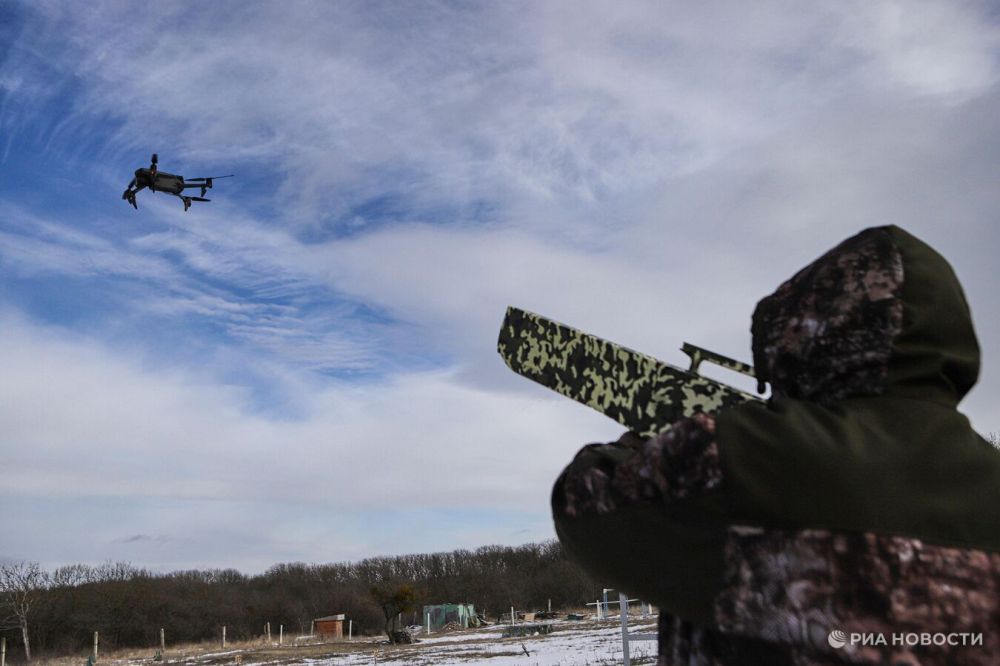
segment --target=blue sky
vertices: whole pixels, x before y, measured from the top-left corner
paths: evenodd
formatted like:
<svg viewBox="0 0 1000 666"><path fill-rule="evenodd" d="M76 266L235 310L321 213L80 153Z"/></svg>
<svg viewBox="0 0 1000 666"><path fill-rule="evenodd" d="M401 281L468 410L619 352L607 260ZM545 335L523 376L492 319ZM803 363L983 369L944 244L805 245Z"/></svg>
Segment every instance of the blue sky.
<svg viewBox="0 0 1000 666"><path fill-rule="evenodd" d="M821 252L867 225L895 223L926 239L952 261L969 294L984 354L983 379L962 407L981 432L999 431L1000 345L994 287L1000 280L997 170L1000 24L990 2L859 2L646 4L568 3L237 3L11 2L0 4L0 453L0 556L59 564L119 559L161 570L197 566L260 570L277 561L328 561L550 538L547 498L553 479L581 444L618 436L616 425L512 375L495 354L496 333L506 305L520 305L680 364L683 339L749 360L749 317L757 300ZM119 198L130 177L155 151L163 170L191 177L235 173L186 214L176 198L142 191L137 212Z"/></svg>

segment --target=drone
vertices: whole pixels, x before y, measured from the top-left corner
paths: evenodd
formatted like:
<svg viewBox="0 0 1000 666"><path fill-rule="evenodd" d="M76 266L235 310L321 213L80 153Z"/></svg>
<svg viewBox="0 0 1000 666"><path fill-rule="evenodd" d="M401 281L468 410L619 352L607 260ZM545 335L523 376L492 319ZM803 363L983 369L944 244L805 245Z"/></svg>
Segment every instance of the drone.
<svg viewBox="0 0 1000 666"><path fill-rule="evenodd" d="M204 198L207 190L213 187L213 180L222 178L233 177L233 175L194 178L186 179L182 176L159 171L157 167L158 157L156 153L152 154L150 167L137 169L134 177L121 197L138 210L135 194L145 188L149 188L151 192L162 191L176 196L183 200L185 213L194 201L209 203L210 199ZM183 190L190 188L200 188L200 196L188 196L183 194Z"/></svg>

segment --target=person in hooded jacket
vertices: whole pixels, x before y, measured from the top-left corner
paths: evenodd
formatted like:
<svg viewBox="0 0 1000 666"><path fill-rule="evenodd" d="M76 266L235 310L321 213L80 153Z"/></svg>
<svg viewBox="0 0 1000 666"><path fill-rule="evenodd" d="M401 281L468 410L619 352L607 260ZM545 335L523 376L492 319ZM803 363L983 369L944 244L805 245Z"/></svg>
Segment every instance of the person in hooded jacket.
<svg viewBox="0 0 1000 666"><path fill-rule="evenodd" d="M566 550L600 580L659 605L659 665L906 664L1000 664L1000 452L977 434L956 407L979 377L979 350L968 305L952 268L934 249L895 225L864 230L805 267L757 305L752 324L754 362L759 381L771 384L771 398L681 420L649 440L627 432L617 443L585 446L557 480L551 500L557 533Z"/></svg>

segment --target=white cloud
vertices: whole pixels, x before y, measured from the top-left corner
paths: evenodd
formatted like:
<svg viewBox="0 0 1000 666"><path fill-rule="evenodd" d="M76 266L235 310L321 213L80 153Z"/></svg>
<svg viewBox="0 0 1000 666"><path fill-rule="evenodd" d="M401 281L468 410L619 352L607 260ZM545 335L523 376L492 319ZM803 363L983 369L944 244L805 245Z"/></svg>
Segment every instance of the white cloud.
<svg viewBox="0 0 1000 666"><path fill-rule="evenodd" d="M0 359L8 379L1 390L0 428L5 434L5 460L19 474L3 478L3 490L42 495L153 496L196 499L270 499L335 503L348 497L353 510L391 507L403 503L415 507L459 506L484 508L497 501L523 509L535 506L570 451L594 433L618 430L598 415L582 415L583 408L535 395L501 395L456 383L449 373L402 375L382 383L364 385L303 383L304 391L296 398L308 414L300 419L276 419L251 412L246 394L207 375L148 369L141 358L131 358L95 342L55 333L9 315L4 317ZM82 468L95 483L78 484ZM551 439L548 447L538 447L539 437Z"/></svg>
<svg viewBox="0 0 1000 666"><path fill-rule="evenodd" d="M890 1L876 3L855 3L856 12L846 20L841 37L844 42L857 48L869 58L875 75L922 94L958 100L977 95L994 84L998 78L996 52L1000 45L1000 29L995 22L982 20L989 10L988 4L926 0L911 2Z"/></svg>
<svg viewBox="0 0 1000 666"><path fill-rule="evenodd" d="M169 263L155 256L132 253L113 240L87 232L79 231L69 224L51 221L22 207L0 201L0 251L8 268L23 277L50 274L69 276L127 276L145 279L165 281L177 275Z"/></svg>
<svg viewBox="0 0 1000 666"><path fill-rule="evenodd" d="M172 9L156 8L124 34L104 18L122 9L111 5L98 11L58 9L74 58L60 61L86 83L80 113L121 119L120 139L129 145L165 143L177 146L188 160L250 159L274 164L282 175L277 197L288 202L286 221L312 226L345 214L353 205L394 191L405 197L411 210L445 201L455 207L485 198L594 202L615 193L637 191L671 175L692 170L768 136L848 92L900 85L926 95L967 98L985 90L995 81L997 34L980 7L941 2L828 3L806 13L794 4L775 2L746 7L742 2L707 7L557 3L452 8L437 6L300 5L299 11L265 7L237 19L224 7L204 12L198 24L178 23Z"/></svg>
<svg viewBox="0 0 1000 666"><path fill-rule="evenodd" d="M483 524L461 527L439 517L451 511L491 513L505 511L526 516L535 538L548 536L547 495L555 476L580 443L613 436L620 428L586 409L536 391L521 395L497 394L455 382L450 373L411 374L368 385L326 384L303 380L295 402L307 413L300 418L270 418L252 409L246 393L200 372L150 369L144 360L80 337L43 328L7 312L0 323L0 362L7 378L0 388L0 432L4 432L4 462L15 474L3 475L0 493L8 504L100 505L102 515L124 517L100 530L100 539L68 558L100 559L124 552L120 536L152 531L174 541L159 556L210 566L267 566L266 558L338 559L370 554L384 539L364 526L364 515L383 515L386 522L402 511L425 526L406 543L394 542L392 551L470 546L491 527ZM81 538L84 528L72 511L46 517L47 530ZM269 555L212 555L226 549L226 531L230 540ZM263 509L275 523L270 536L255 529L255 514ZM272 539L295 540L296 529L306 537L294 547L269 544ZM205 538L205 552L191 556L192 539ZM4 529L18 529L19 519L5 511ZM348 539L328 533L329 526L343 523ZM49 545L60 553L72 551L57 540ZM8 546L12 554L24 545L19 539ZM62 556L47 554L44 559L58 561Z"/></svg>
<svg viewBox="0 0 1000 666"><path fill-rule="evenodd" d="M417 507L431 516L452 505L507 506L543 521L550 482L578 444L612 436L617 427L516 377L502 366L493 346L505 305L518 304L679 364L682 339L747 360L753 303L813 257L865 225L897 223L924 237L953 261L968 290L984 347L984 382L966 404L976 424L989 431L1000 384L993 285L1000 281L996 260L997 24L986 3L860 1L802 6L792 2L680 4L530 3L497 5L296 3L295 7L208 5L193 22L183 6L149 5L137 14L127 3L40 3L0 76L8 96L0 117L9 148L53 91L74 88L73 100L50 125L32 128L52 151L100 124L114 129L96 162L80 173L110 191L120 186L111 169L159 147L163 167L183 173L244 168L211 203L184 215L174 199L142 198L141 225L123 227L122 218L66 217L0 204L0 255L7 283L54 276L92 285L109 278L132 318L97 330L60 332L8 313L0 323L0 360L11 378L0 387L0 431L19 474L0 488L19 497L106 495L119 503L163 497L171 530L132 524L118 536L183 532L182 502L200 503L203 533L214 523L239 522L232 539L246 545L253 521L236 517L255 501L321 506L347 531L351 511ZM125 329L143 318L216 325L227 333L212 358L191 360L183 346L151 348ZM264 375L296 409L264 411L250 389ZM377 377L350 383L309 372L374 369ZM80 465L98 469L100 483L80 489ZM367 554L363 527L343 552ZM275 540L260 547L280 558L294 552ZM313 530L308 537L328 546L334 537ZM132 15L128 31L107 16ZM47 80L34 87L25 71ZM244 369L255 381L232 378Z"/></svg>

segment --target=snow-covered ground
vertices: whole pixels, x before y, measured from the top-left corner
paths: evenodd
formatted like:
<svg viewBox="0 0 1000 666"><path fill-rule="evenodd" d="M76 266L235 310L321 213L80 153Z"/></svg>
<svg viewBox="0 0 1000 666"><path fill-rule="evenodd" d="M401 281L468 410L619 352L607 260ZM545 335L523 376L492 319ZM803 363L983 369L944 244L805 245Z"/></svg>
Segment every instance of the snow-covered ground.
<svg viewBox="0 0 1000 666"><path fill-rule="evenodd" d="M383 664L397 666L608 666L623 663L621 629L617 618L607 621L585 620L581 621L553 620L553 633L507 638L502 637L505 626L493 626L420 636L417 644L392 646L383 638L359 638L320 644L305 635L283 646L257 644L223 650L193 646L166 651L163 662L154 662L152 656L116 658L111 655L101 661L108 666L156 666L160 664L192 666L291 666L358 666ZM656 662L656 640L632 641L630 648L631 664L648 666ZM656 631L656 618L643 619L634 615L630 620L629 630L631 634L654 635Z"/></svg>
<svg viewBox="0 0 1000 666"><path fill-rule="evenodd" d="M507 638L502 638L503 627L499 626L435 636L420 637L420 642L410 646L391 647L382 643L358 643L354 652L323 657L276 661L272 659L258 661L248 654L241 660L245 666L281 663L308 664L312 666L358 666L370 664L465 666L480 664L492 666L602 666L622 663L622 644L620 627L617 623L573 622L555 622L552 634ZM636 664L655 664L656 641L633 641L630 646L631 663ZM655 621L635 618L629 628L631 633L656 634Z"/></svg>

